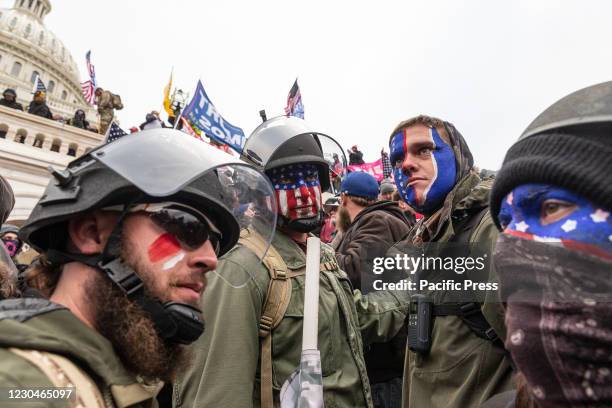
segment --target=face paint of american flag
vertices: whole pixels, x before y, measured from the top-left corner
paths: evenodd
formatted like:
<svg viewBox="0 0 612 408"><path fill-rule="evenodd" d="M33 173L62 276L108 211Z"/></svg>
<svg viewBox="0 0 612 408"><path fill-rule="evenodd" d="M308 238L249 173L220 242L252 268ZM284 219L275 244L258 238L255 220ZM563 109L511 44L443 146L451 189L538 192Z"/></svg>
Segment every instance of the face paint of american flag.
<svg viewBox="0 0 612 408"><path fill-rule="evenodd" d="M587 199L571 191L552 185L534 183L521 185L513 189L503 201L498 217L504 229L504 233L525 239L561 245L569 249L577 250L608 259L612 259L612 218L609 211L595 205ZM571 213L552 222L542 223L543 211L546 202L563 202L577 207Z"/></svg>
<svg viewBox="0 0 612 408"><path fill-rule="evenodd" d="M273 169L269 173L270 178L274 186L278 207L278 213L282 216L288 219L293 220L304 218L309 218L317 216L321 208L321 189L316 165L308 164L301 164L297 165L290 165Z"/></svg>
<svg viewBox="0 0 612 408"><path fill-rule="evenodd" d="M425 188L417 189L416 185L410 185L413 176L419 177L419 170L415 176L406 168L405 163L409 155L413 155L411 160L415 160L416 152L410 152L408 140L408 127L397 132L391 140L390 151L391 162L394 167L394 180L402 199L420 212L430 213L438 209L455 184L456 170L455 158L452 147L443 140L435 128L429 128L429 140L432 147L431 155L426 160L430 161L431 172L427 175L430 181ZM422 163L426 159L420 159Z"/></svg>

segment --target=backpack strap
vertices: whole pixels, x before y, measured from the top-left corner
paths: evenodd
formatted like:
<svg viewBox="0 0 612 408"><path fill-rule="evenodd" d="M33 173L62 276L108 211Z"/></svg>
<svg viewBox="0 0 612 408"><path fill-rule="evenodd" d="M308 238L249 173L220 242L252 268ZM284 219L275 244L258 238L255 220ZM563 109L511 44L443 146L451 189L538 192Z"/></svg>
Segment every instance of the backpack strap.
<svg viewBox="0 0 612 408"><path fill-rule="evenodd" d="M271 333L280 323L283 318L290 301L292 288L291 278L304 274L304 269L297 271L289 271L286 264L276 249L272 246L267 247L265 240L258 234L251 230L241 236L239 243L246 247L256 254L259 258L263 258L263 262L270 274L270 280L262 308L262 312L259 322L259 335L261 339L260 354L261 398L260 403L262 408L273 408L272 351L272 338Z"/></svg>
<svg viewBox="0 0 612 408"><path fill-rule="evenodd" d="M481 304L476 302L463 302L465 303L433 305L433 316L457 316L479 337L490 341L495 345L504 348L503 342L495 331L488 322L482 312ZM488 212L489 208L488 206L470 214L455 227L459 232L451 238L450 242L469 244L473 230L477 227Z"/></svg>
<svg viewBox="0 0 612 408"><path fill-rule="evenodd" d="M503 342L488 322L482 312L480 303L472 302L465 302L465 303L433 305L433 316L458 316L471 330L475 334L479 337L492 342L495 345L499 347L504 348Z"/></svg>
<svg viewBox="0 0 612 408"><path fill-rule="evenodd" d="M55 387L69 387L74 388L75 398L69 400L70 408L106 408L104 400L95 382L80 368L63 356L47 352L14 348L7 349L17 355L23 358L41 370L48 378Z"/></svg>

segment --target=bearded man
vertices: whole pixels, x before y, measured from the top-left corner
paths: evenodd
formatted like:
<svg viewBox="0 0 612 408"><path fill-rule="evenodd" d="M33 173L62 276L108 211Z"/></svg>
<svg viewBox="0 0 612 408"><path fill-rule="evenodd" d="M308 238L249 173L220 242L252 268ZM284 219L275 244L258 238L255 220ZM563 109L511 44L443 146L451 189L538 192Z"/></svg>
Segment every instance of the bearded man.
<svg viewBox="0 0 612 408"><path fill-rule="evenodd" d="M239 238L239 226L230 208L222 200L227 194L215 171L207 171L221 162L215 149L174 130L158 130L144 140L128 136L110 145L103 145L69 164L64 171L55 170L46 191L20 232L24 240L42 254L41 261L28 272L28 283L48 297L9 299L0 302L0 384L19 390L34 387L70 387L76 405L91 407L152 407L162 382L171 382L185 354L184 345L193 342L204 330L198 303L206 284L206 274L217 267L217 256L227 252ZM181 174L181 163L190 153L209 158L214 165L204 162L195 170ZM55 394L56 400L41 399L38 406L56 406L62 396ZM157 167L176 170L166 174L141 171ZM137 152L144 150L152 153L138 156Z"/></svg>

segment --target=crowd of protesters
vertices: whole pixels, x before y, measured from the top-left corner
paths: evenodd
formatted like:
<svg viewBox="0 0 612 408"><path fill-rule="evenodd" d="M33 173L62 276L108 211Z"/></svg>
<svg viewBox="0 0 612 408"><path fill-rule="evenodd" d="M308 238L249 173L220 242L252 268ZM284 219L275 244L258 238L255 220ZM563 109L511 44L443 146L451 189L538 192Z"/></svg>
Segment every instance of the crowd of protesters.
<svg viewBox="0 0 612 408"><path fill-rule="evenodd" d="M46 93L43 91L34 92L32 100L25 110L28 113L51 120L67 124L85 130L106 134L111 123L115 118L115 110L123 109L123 105L119 96L111 92L98 87L95 92L96 100L100 122L99 128L94 127L86 117L86 112L82 109L77 109L72 118L67 118L53 113L47 103L46 98ZM130 128L130 134L142 130L171 127L162 120L158 111L154 110L145 115L145 121L138 127L135 126ZM7 88L3 93L0 99L0 106L4 106L17 110L24 111L23 105L17 102L17 95L14 89Z"/></svg>
<svg viewBox="0 0 612 408"><path fill-rule="evenodd" d="M381 181L364 171L346 173L341 154L333 153L333 163L326 162L315 132L295 135L256 166L273 184L278 202L277 232L265 257L254 234L244 237L221 260L200 305L207 323L207 331L189 347L194 359L188 369L150 371L146 374L163 372L170 383L158 397L163 407L256 406L271 408L279 403L280 387L299 362L303 294L306 232L321 238L321 312L319 324L324 405L386 408L441 407L524 408L577 406L612 407L612 262L612 81L579 90L554 103L531 123L507 153L499 172L477 169L466 139L450 121L426 115L414 116L397 124L388 135L388 153L380 152L390 163ZM379 276L374 267L375 259L428 250L440 257L458 249L464 257L476 258L483 251L491 257L491 267L481 274L464 275L497 285L501 290L458 295L454 289L426 286L411 294L374 289ZM3 224L0 233L4 248L0 264L2 298L16 298L33 290L27 283L28 265L48 262L22 240L17 225ZM108 128L120 103L111 92L97 91L102 129ZM15 201L10 186L1 178L1 221L5 222ZM53 119L43 95L36 94L27 112ZM136 131L167 128L156 111L151 111ZM205 242L222 229L215 214L207 216ZM395 284L410 276L404 268L389 268L386 279ZM349 166L364 164L363 154L356 145L347 150ZM0 105L22 110L13 90L5 90ZM290 135L295 118L274 118L274 127ZM257 218L258 208L237 206L232 217ZM228 285L230 271L250 276L248 284ZM68 123L85 130L90 128L82 109ZM176 245L194 249L180 242L176 221L157 224L179 237ZM251 154L258 138L267 140L265 125L252 132ZM433 279L430 272L420 269L415 279ZM89 231L69 229L75 241ZM99 222L99 213L94 213L88 223ZM269 295L286 293L269 303ZM75 254L70 262L86 262ZM127 365L138 375L139 366ZM95 384L109 385L104 377ZM0 362L0 379L6 374ZM0 355L5 346L0 335ZM107 208L124 203L112 201Z"/></svg>

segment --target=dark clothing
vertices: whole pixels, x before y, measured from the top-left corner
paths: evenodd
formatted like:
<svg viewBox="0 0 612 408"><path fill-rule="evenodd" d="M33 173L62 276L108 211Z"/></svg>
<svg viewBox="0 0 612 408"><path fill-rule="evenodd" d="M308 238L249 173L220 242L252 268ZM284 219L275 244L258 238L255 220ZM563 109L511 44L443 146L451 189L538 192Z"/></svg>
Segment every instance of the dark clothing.
<svg viewBox="0 0 612 408"><path fill-rule="evenodd" d="M10 108L15 109L22 111L24 110L23 106L19 103L15 101L8 101L7 99L3 98L1 99L0 100L0 106L5 106Z"/></svg>
<svg viewBox="0 0 612 408"><path fill-rule="evenodd" d="M353 286L367 293L372 290L372 286L366 287L366 281L362 282L362 276L372 275L371 261L373 257L383 257L392 245L402 239L410 230L412 225L396 202L386 201L380 201L362 210L355 218L343 235L342 239L336 248L336 258L341 268L348 274Z"/></svg>
<svg viewBox="0 0 612 408"><path fill-rule="evenodd" d="M373 281L381 278L372 272L373 257L383 257L394 243L402 239L410 230L412 225L399 207L396 202L386 201L380 201L364 209L358 214L345 232L336 249L336 258L342 269L346 271L354 287L365 293L373 292ZM368 376L372 384L387 382L396 379L402 379L406 334L403 328L389 343L373 343L369 349L364 351ZM401 394L389 404L375 405L382 407L400 406ZM391 391L381 384L381 388Z"/></svg>
<svg viewBox="0 0 612 408"><path fill-rule="evenodd" d="M371 384L373 404L374 402L374 408L401 408L402 377L400 376L389 381Z"/></svg>
<svg viewBox="0 0 612 408"><path fill-rule="evenodd" d="M358 151L351 151L349 155L349 165L358 165L363 164L365 163L363 159L363 154L361 151L357 150Z"/></svg>
<svg viewBox="0 0 612 408"><path fill-rule="evenodd" d="M53 116L49 108L46 103L47 102L37 101L32 101L29 106L28 109L28 113L42 117L50 119L53 119Z"/></svg>
<svg viewBox="0 0 612 408"><path fill-rule="evenodd" d="M90 122L85 119L77 118L78 117L74 117L69 120L68 124L74 127L80 128L82 129L89 130L90 126Z"/></svg>

